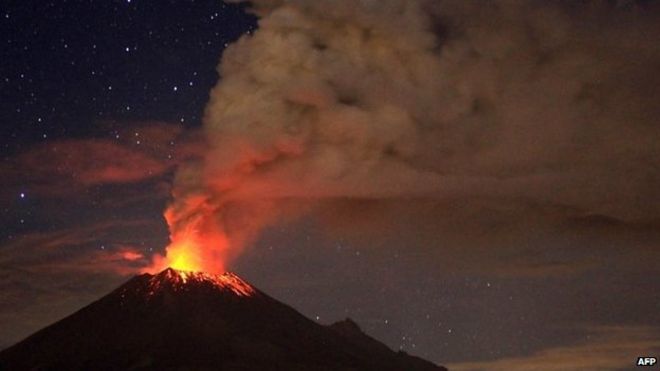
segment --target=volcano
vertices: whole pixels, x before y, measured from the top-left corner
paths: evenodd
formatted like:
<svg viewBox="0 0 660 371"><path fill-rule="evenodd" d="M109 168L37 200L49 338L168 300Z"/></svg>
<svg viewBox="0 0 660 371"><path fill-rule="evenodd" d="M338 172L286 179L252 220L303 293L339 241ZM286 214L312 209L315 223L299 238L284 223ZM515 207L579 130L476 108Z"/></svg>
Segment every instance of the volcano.
<svg viewBox="0 0 660 371"><path fill-rule="evenodd" d="M402 352L396 352L365 334L350 318L326 327L308 319L290 307L270 297L232 273L217 275L168 269L154 275L146 274L136 276L109 294L75 313L41 330L0 353L0 370L276 370L373 370L438 371L447 369Z"/></svg>

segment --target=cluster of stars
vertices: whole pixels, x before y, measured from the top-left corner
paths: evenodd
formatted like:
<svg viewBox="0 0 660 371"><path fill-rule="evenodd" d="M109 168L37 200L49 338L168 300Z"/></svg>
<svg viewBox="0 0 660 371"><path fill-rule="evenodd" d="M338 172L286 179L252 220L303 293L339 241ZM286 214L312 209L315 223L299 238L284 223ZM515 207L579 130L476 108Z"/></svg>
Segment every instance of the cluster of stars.
<svg viewBox="0 0 660 371"><path fill-rule="evenodd" d="M3 87L0 108L6 114L5 123L0 129L0 136L12 139L5 142L2 149L8 155L31 143L77 135L94 135L94 124L111 120L125 121L156 120L194 126L200 124L200 114L208 97L208 92L218 79L215 68L225 47L242 35L256 28L256 20L242 11L239 6L220 2L196 3L126 2L126 7L118 3L70 3L57 5L50 3L16 3L6 9L0 23L3 40L1 65Z"/></svg>

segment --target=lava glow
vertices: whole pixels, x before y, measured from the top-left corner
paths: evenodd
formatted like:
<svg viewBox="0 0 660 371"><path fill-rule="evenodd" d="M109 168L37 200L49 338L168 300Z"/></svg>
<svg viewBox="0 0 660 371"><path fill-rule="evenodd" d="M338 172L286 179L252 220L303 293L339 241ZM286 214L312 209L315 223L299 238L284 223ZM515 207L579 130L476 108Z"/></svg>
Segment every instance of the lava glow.
<svg viewBox="0 0 660 371"><path fill-rule="evenodd" d="M165 293L180 292L189 292L195 288L209 288L242 297L251 297L257 295L258 291L251 285L232 272L225 272L221 274L213 274L204 272L179 270L179 269L167 268L162 271L155 274L148 274L146 285L137 289L147 300L161 296ZM125 288L122 294L124 294L135 288Z"/></svg>
<svg viewBox="0 0 660 371"><path fill-rule="evenodd" d="M202 272L195 272L176 269L167 269L157 275L154 275L149 281L149 295L153 295L158 292L163 285L167 285L175 290L183 289L186 285L195 284L207 284L224 291L230 291L239 296L253 296L256 290L249 284L236 275L230 272L226 272L222 274L213 274Z"/></svg>
<svg viewBox="0 0 660 371"><path fill-rule="evenodd" d="M147 272L157 272L163 270L168 267L183 271L206 272L219 274L225 271L224 261L219 253L226 249L227 242L226 238L215 236L211 239L209 236L203 237L196 233L187 233L171 237L172 241L166 249L166 256L155 256L152 266L147 269ZM213 249L208 247L213 245Z"/></svg>
<svg viewBox="0 0 660 371"><path fill-rule="evenodd" d="M172 210L168 209L165 214L171 233L170 244L166 247L166 256L155 255L151 266L143 271L150 273L159 272L169 267L182 271L205 272L216 274L225 273L225 263L229 246L229 242L226 236L219 226L213 220L203 213L196 213L193 217L186 219L183 223L177 218Z"/></svg>
<svg viewBox="0 0 660 371"><path fill-rule="evenodd" d="M180 239L180 241L175 241L167 247L167 253L166 257L167 261L166 265L178 270L189 271L203 271L199 251L200 247L196 239L190 238L192 239Z"/></svg>

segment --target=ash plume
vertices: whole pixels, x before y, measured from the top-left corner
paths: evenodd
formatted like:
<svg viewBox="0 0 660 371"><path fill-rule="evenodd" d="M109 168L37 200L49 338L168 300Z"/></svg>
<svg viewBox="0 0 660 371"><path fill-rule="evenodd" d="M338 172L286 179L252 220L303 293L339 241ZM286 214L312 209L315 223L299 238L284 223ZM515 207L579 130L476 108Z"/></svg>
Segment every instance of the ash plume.
<svg viewBox="0 0 660 371"><path fill-rule="evenodd" d="M259 29L226 49L219 70L221 78L212 91L203 122L209 148L201 160L179 169L167 217L173 236L186 229L226 241L204 249L202 260L230 260L267 225L281 219L286 201L302 200L310 204L336 199L497 199L558 206L575 214L600 215L630 221L660 218L657 201L660 195L659 142L660 46L652 36L660 34L658 6L602 2L560 3L499 1L327 0L258 0L251 3L260 20ZM305 209L287 209L286 216L304 213Z"/></svg>

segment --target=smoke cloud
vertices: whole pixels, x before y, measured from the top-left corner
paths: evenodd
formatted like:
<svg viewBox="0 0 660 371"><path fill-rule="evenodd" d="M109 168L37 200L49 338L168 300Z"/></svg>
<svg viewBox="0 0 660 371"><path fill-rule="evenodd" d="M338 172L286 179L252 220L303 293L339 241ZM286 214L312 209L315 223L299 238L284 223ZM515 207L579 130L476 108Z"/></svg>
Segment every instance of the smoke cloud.
<svg viewBox="0 0 660 371"><path fill-rule="evenodd" d="M660 86L660 45L653 38L660 33L657 8L634 3L562 2L363 0L254 0L254 11L260 16L259 29L226 49L219 67L220 81L212 90L203 121L208 149L201 160L181 167L175 180L173 202L166 213L173 240L166 259L172 262L171 251L193 251L197 264L208 270L220 270L267 225L305 212L303 208L284 207L293 200L312 204L327 200L486 199L548 205L575 215L601 215L625 221L651 220L660 217L657 201L660 197L660 131L658 127Z"/></svg>

